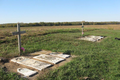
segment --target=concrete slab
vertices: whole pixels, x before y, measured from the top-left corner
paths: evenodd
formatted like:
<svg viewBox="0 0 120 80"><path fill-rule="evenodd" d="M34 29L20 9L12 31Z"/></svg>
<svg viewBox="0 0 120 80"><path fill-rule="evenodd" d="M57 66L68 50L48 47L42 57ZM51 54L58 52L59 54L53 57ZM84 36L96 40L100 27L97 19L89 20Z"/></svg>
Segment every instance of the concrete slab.
<svg viewBox="0 0 120 80"><path fill-rule="evenodd" d="M42 70L52 65L44 62L43 62L32 59L27 58L23 57L19 57L11 59L11 62L13 62L27 66L38 70Z"/></svg>
<svg viewBox="0 0 120 80"><path fill-rule="evenodd" d="M23 68L18 68L17 71L19 73L25 75L23 76L28 76L29 77L36 74L38 72L34 71L30 70L31 69Z"/></svg>
<svg viewBox="0 0 120 80"><path fill-rule="evenodd" d="M63 58L67 58L71 56L67 54L62 54L55 52L53 52L47 55L49 55L58 57Z"/></svg>
<svg viewBox="0 0 120 80"><path fill-rule="evenodd" d="M86 36L79 39L81 40L85 40L95 42L100 40L104 38L105 37L99 36Z"/></svg>
<svg viewBox="0 0 120 80"><path fill-rule="evenodd" d="M49 55L43 54L41 54L38 56L33 57L33 58L44 61L55 64L64 60L64 59L57 57L56 57Z"/></svg>

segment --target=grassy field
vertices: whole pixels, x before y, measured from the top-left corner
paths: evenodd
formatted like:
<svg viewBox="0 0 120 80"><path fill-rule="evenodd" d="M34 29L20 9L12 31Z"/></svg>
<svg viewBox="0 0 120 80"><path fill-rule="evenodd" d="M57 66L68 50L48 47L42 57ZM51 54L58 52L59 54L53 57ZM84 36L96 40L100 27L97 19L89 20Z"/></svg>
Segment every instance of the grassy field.
<svg viewBox="0 0 120 80"><path fill-rule="evenodd" d="M22 78L21 78L17 75L16 74L16 73L7 72L1 69L0 72L0 80L27 80Z"/></svg>
<svg viewBox="0 0 120 80"><path fill-rule="evenodd" d="M120 45L120 41L119 40L115 40L115 37L120 37L120 30L119 32L120 26L118 25L106 25L104 28L106 29L103 29L103 25L99 25L96 27L91 25L91 28L90 26L88 27L86 26L85 30L84 35L95 35L106 36L106 38L102 40L103 41L96 43L98 42L93 43L93 42L78 40L78 37L81 37L81 31L79 27L80 26L74 27L74 26L64 28L60 28L46 27L46 29L39 30L38 27L34 28L34 30L28 28L24 29L22 27L22 30L24 30L28 29L27 34L23 35L22 36L22 47L23 47L27 50L22 54L25 55L32 52L38 51L42 49L54 51L59 52L69 53L73 55L74 55L78 56L75 58L70 62L62 66L55 70L53 70L48 73L44 76L43 77L39 77L38 80L79 80L83 79L88 78L88 80L103 80L101 79L108 80L119 80L120 78L120 53L119 55L120 49L119 50ZM2 36L9 35L3 39L3 37L0 41L0 56L7 57L13 57L17 55L17 37L12 35L4 34L7 29L4 29L1 35ZM0 72L0 77L2 73L3 72ZM73 27L75 28L73 29L72 27ZM112 27L107 27L110 26Z"/></svg>

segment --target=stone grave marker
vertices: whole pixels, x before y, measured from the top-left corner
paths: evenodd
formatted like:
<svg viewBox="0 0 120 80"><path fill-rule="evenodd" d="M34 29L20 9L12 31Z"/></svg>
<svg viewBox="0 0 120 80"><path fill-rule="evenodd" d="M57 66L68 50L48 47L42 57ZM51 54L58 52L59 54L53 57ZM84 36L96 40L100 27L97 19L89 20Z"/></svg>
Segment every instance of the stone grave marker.
<svg viewBox="0 0 120 80"><path fill-rule="evenodd" d="M20 24L18 22L17 27L17 32L13 32L12 34L14 35L18 35L18 46L19 56L21 52L21 35L19 35L27 32L25 31L20 31Z"/></svg>
<svg viewBox="0 0 120 80"><path fill-rule="evenodd" d="M24 76L28 76L29 77L36 74L38 73L35 71L29 70L31 69L23 68L19 68L18 67L17 72L23 74Z"/></svg>
<svg viewBox="0 0 120 80"><path fill-rule="evenodd" d="M62 58L66 58L70 57L70 55L57 53L58 52L54 52L47 54L49 55Z"/></svg>
<svg viewBox="0 0 120 80"><path fill-rule="evenodd" d="M86 36L79 39L81 40L85 40L89 41L96 42L104 38L105 37L99 36L95 36L91 35L93 36Z"/></svg>
<svg viewBox="0 0 120 80"><path fill-rule="evenodd" d="M39 56L32 57L39 60L44 61L55 64L59 62L64 60L64 59L57 57L56 57L49 55L44 54L40 54Z"/></svg>
<svg viewBox="0 0 120 80"><path fill-rule="evenodd" d="M43 62L32 59L23 57L17 57L12 59L11 58L11 62L12 62L24 65L35 69L42 70L52 65L44 62Z"/></svg>

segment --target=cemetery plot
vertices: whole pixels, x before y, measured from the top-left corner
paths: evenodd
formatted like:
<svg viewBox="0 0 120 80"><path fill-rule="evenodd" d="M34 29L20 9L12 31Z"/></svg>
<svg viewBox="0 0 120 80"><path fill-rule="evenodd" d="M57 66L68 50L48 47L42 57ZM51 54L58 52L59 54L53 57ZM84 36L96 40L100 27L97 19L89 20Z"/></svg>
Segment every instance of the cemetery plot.
<svg viewBox="0 0 120 80"><path fill-rule="evenodd" d="M89 41L96 42L104 38L105 37L99 36L86 36L78 39L83 40Z"/></svg>
<svg viewBox="0 0 120 80"><path fill-rule="evenodd" d="M63 59L58 57L50 56L52 55L41 54L41 55L33 57L34 58L40 60L49 62L55 64L59 62L65 60Z"/></svg>
<svg viewBox="0 0 120 80"><path fill-rule="evenodd" d="M18 57L16 58L11 59L11 61L16 63L24 65L30 67L40 70L44 69L52 65L44 62L43 62L32 59L27 58L23 57Z"/></svg>
<svg viewBox="0 0 120 80"><path fill-rule="evenodd" d="M62 58L66 58L70 57L70 55L57 53L58 52L54 52L47 54L53 56L54 56Z"/></svg>
<svg viewBox="0 0 120 80"><path fill-rule="evenodd" d="M17 72L23 74L24 76L28 76L29 77L36 74L38 72L34 71L30 70L31 69L23 68L19 68L18 67Z"/></svg>

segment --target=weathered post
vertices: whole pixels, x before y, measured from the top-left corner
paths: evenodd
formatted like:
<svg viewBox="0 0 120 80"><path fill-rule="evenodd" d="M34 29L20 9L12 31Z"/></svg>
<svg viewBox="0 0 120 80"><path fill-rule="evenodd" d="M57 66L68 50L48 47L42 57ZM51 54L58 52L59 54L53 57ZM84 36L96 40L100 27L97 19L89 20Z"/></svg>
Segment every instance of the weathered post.
<svg viewBox="0 0 120 80"><path fill-rule="evenodd" d="M20 31L20 24L18 22L17 27L17 32L13 32L12 34L14 35L18 35L18 46L19 56L21 53L21 35L19 35L27 32L25 31Z"/></svg>
<svg viewBox="0 0 120 80"><path fill-rule="evenodd" d="M18 50L20 54L21 52L21 41L20 28L20 24L18 22L17 27L17 32L19 32L18 37Z"/></svg>
<svg viewBox="0 0 120 80"><path fill-rule="evenodd" d="M82 38L84 33L83 30L84 30L83 27L84 29L83 23L82 21Z"/></svg>

